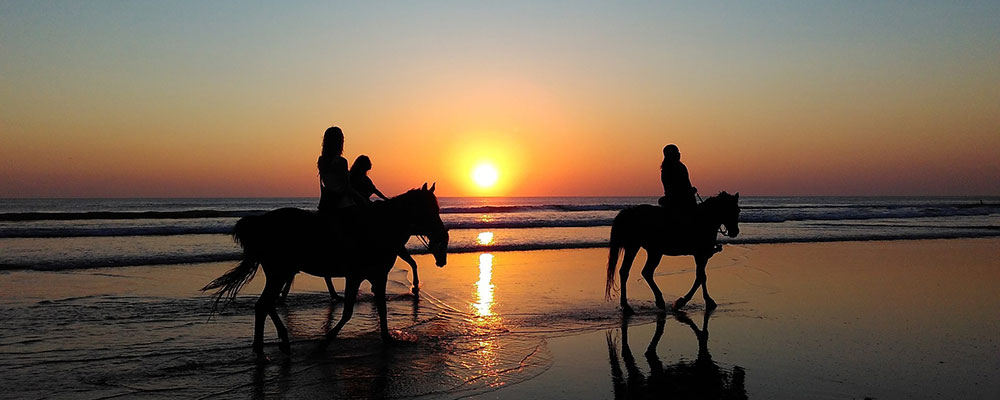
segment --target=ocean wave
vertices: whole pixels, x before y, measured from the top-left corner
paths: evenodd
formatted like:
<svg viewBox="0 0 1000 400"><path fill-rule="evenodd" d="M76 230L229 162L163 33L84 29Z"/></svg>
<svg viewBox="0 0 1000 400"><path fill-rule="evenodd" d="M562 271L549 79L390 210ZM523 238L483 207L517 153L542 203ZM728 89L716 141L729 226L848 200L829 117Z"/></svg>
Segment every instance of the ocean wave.
<svg viewBox="0 0 1000 400"><path fill-rule="evenodd" d="M856 241L885 241L1000 237L1000 227L990 226L981 227L945 228L938 227L926 230L901 232L895 231L886 231L870 233L854 232L835 232L812 236L764 236L735 238L720 237L719 244L762 244L807 243ZM38 260L30 262L0 262L0 270L41 270L46 271L137 266L192 264L216 262L234 262L240 260L241 252L237 251L199 254L128 255L99 258L50 260ZM482 245L471 243L453 244L449 246L449 253L495 252L602 248L608 248L608 240L559 241L528 243ZM410 254L428 254L427 250L422 247L409 247Z"/></svg>
<svg viewBox="0 0 1000 400"><path fill-rule="evenodd" d="M146 219L150 220L163 219L189 219L212 218L232 218L263 214L270 210L237 210L231 211L209 210L185 210L183 211L97 211L83 212L32 212L0 213L0 221L7 222L48 221L100 220L135 220Z"/></svg>
<svg viewBox="0 0 1000 400"><path fill-rule="evenodd" d="M124 224L109 224L97 227L77 226L22 226L11 224L0 228L0 238L59 238L82 237L204 235L231 234L235 219L230 222L206 219L204 223L144 226L128 226ZM817 212L801 211L769 212L746 210L741 214L740 222L749 224L812 221L860 221L881 219L888 220L901 220L917 218L935 218L1000 215L1000 209L989 207L970 208L888 209L838 209L833 211ZM557 214L542 216L538 215L522 218L487 220L469 218L461 219L446 218L445 226L451 229L513 229L591 227L611 227L615 215L608 213L604 215L590 215L574 218Z"/></svg>
<svg viewBox="0 0 1000 400"><path fill-rule="evenodd" d="M0 228L0 238L59 238L82 237L149 236L153 236L231 234L233 230L232 224L221 225L214 224L202 226L143 226L139 227L117 226L95 228L81 227L61 227L57 228L45 227L26 227ZM512 229L535 228L590 227L610 226L613 220L609 217L599 219L567 220L495 221L488 222L480 221L464 221L445 223L446 227L450 229Z"/></svg>
<svg viewBox="0 0 1000 400"><path fill-rule="evenodd" d="M530 212L548 211L563 212L596 211L614 211L623 209L637 204L592 204L586 205L558 204L546 204L542 205L521 205L499 206L472 206L450 207L442 207L440 211L443 214L480 214L503 213Z"/></svg>
<svg viewBox="0 0 1000 400"><path fill-rule="evenodd" d="M899 219L938 217L983 216L996 214L1000 213L1000 206L993 206L959 207L852 207L825 209L816 212L816 209L800 208L789 210L774 211L768 209L744 210L740 217L740 222L755 223L775 223L793 221L825 221L848 220Z"/></svg>
<svg viewBox="0 0 1000 400"><path fill-rule="evenodd" d="M99 211L77 212L26 212L0 213L0 222L53 221L101 220L133 220L182 219L217 218L235 218L262 214L271 210L226 210L197 209L178 211ZM602 211L614 211L623 209L634 204L606 204L584 205L550 204L544 205L484 206L470 206L440 207L441 214L493 214L548 211L557 212Z"/></svg>

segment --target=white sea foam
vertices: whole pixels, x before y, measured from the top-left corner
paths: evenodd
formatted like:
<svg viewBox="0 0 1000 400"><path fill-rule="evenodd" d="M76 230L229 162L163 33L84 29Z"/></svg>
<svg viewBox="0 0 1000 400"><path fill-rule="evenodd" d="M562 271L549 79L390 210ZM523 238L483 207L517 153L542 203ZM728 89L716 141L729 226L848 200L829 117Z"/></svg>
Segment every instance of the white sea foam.
<svg viewBox="0 0 1000 400"><path fill-rule="evenodd" d="M41 269L52 270L139 265L156 265L238 260L241 251L228 236L239 217L288 206L310 209L314 199L211 199L87 200L0 200L0 269ZM1000 198L764 198L742 197L741 236L735 239L721 238L722 243L776 243L867 240L898 240L1000 236ZM615 214L624 207L655 202L656 198L441 198L442 219L451 230L450 252L503 251L605 247ZM495 240L485 245L476 239L481 232L495 232ZM426 251L416 238L407 245L414 254Z"/></svg>

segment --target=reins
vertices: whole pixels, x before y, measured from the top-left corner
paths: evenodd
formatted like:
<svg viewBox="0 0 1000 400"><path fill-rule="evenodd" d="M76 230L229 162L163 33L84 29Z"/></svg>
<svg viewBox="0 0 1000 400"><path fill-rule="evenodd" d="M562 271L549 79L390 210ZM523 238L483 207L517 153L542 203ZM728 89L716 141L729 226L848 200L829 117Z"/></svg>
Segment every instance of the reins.
<svg viewBox="0 0 1000 400"><path fill-rule="evenodd" d="M423 235L415 235L418 239L424 246L428 252L431 252L430 246L427 238Z"/></svg>
<svg viewBox="0 0 1000 400"><path fill-rule="evenodd" d="M429 242L429 238L425 235L415 234L411 234L414 236L422 243L424 247L428 252L432 252ZM397 200L401 197L405 196L408 192L402 195L393 197L393 198L389 200ZM411 233L415 226L412 222L408 228ZM404 205L396 202L395 206L401 207Z"/></svg>
<svg viewBox="0 0 1000 400"><path fill-rule="evenodd" d="M728 236L728 231L725 227L725 225L720 223L718 230L719 233L725 236ZM696 192L695 194L698 200L699 204L704 204L704 201L698 193Z"/></svg>

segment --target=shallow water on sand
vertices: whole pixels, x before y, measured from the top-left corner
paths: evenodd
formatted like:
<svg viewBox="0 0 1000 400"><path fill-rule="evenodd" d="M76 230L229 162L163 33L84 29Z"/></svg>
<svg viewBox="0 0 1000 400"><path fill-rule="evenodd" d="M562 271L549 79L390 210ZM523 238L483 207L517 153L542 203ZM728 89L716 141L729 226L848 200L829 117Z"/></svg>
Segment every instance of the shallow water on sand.
<svg viewBox="0 0 1000 400"><path fill-rule="evenodd" d="M23 397L101 397L150 394L188 398L216 394L224 397L316 395L338 397L411 397L427 395L451 397L480 393L523 381L542 373L552 361L543 334L593 329L616 323L618 314L614 307L601 302L582 301L574 290L563 296L552 280L538 285L520 274L493 273L491 268L532 271L501 263L494 265L492 258L518 260L514 253L493 256L467 255L452 256L448 268L438 270L427 257L417 257L426 285L418 297L410 294L409 270L404 264L393 270L388 290L389 324L399 343L386 347L379 340L373 299L366 283L352 320L326 350L319 347L325 331L341 317L343 303L331 304L320 279L301 276L280 313L291 333L293 353L289 356L279 353L273 327L268 321L265 331L267 361L256 358L250 350L254 302L262 284L261 274L232 305L213 315L210 298L194 289L231 267L230 263L86 270L66 273L22 271L0 275L2 284L0 318L8 322L0 328L0 353L4 357L2 390ZM333 280L343 290L343 279Z"/></svg>
<svg viewBox="0 0 1000 400"><path fill-rule="evenodd" d="M419 255L421 288L419 298L408 293L412 276L401 261L391 273L388 325L399 342L387 347L379 340L373 297L365 285L354 317L326 350L319 347L324 331L341 317L342 304L330 304L322 279L300 276L280 313L292 337L292 355L279 353L273 325L265 326L266 360L257 359L250 350L253 304L262 286L262 274L227 308L213 315L210 298L196 289L231 267L232 263L78 270L67 272L13 271L0 274L0 391L11 398L105 398L123 396L254 398L267 397L368 397L625 398L670 396L688 398L995 398L1000 392L999 350L996 283L1000 277L998 239L729 246L709 262L709 289L721 306L713 313L706 313L699 292L682 314L660 313L652 304L650 291L638 273L645 256L638 257L628 283L630 302L638 314L623 321L615 302L603 302L606 249L454 254L445 268L434 268L429 257ZM688 291L694 276L690 257L664 257L655 277L668 301ZM342 291L343 279L333 280Z"/></svg>

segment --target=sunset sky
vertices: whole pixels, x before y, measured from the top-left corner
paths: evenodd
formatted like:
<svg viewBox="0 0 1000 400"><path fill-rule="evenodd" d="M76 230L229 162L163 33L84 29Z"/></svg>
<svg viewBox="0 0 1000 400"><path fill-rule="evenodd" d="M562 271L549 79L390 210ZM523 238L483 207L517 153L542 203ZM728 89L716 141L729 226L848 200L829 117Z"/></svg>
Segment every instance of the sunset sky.
<svg viewBox="0 0 1000 400"><path fill-rule="evenodd" d="M694 184L703 194L726 190L751 195L1000 195L1000 1L951 1L625 2L298 2L294 5L242 2L4 1L0 4L0 197L253 197L318 196L316 162L324 129L334 124L345 130L348 161L363 153L372 158L374 182L389 196L432 181L443 196L661 195L658 169L664 144L677 143ZM472 177L481 162L496 166L497 184L482 189Z"/></svg>

